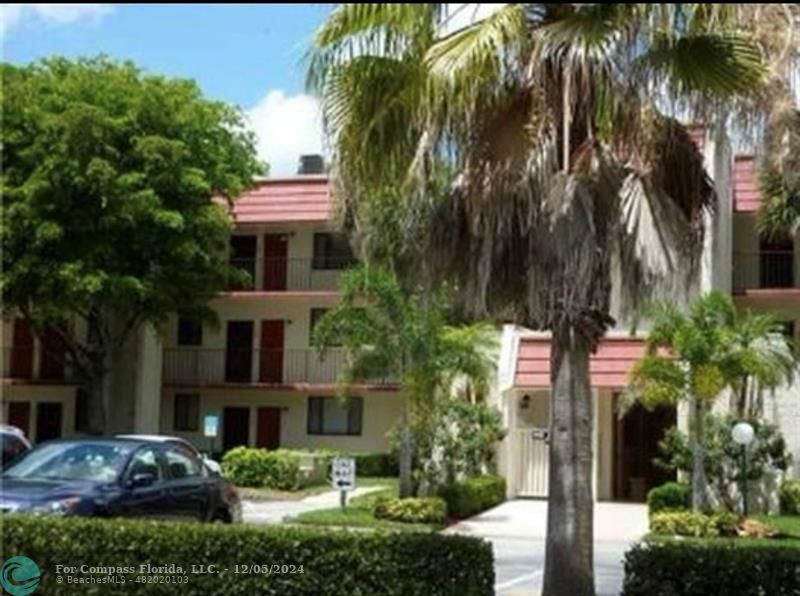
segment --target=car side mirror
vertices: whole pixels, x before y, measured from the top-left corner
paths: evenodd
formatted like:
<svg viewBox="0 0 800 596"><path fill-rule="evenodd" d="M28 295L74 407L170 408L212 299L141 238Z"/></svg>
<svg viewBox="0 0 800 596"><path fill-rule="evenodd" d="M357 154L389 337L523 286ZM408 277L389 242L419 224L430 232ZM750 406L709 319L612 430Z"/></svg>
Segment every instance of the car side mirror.
<svg viewBox="0 0 800 596"><path fill-rule="evenodd" d="M151 473L138 473L133 475L129 483L129 488L137 488L146 487L150 486L155 483L156 479L155 475Z"/></svg>

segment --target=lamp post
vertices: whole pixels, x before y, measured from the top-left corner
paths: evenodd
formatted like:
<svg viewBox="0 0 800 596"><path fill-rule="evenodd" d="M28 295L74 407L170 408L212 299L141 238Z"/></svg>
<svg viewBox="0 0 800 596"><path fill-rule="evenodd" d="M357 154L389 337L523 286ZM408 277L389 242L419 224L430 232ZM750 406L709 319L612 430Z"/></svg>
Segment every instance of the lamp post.
<svg viewBox="0 0 800 596"><path fill-rule="evenodd" d="M743 505L743 513L746 517L749 511L748 504L747 460L747 448L753 441L755 432L753 426L746 422L738 422L731 430L731 437L736 443L742 446L742 483Z"/></svg>

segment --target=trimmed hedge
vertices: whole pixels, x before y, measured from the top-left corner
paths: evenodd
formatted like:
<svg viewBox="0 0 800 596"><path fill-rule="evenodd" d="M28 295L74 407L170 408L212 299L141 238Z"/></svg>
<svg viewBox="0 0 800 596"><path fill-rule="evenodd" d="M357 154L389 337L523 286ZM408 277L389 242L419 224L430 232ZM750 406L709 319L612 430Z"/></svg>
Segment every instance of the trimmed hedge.
<svg viewBox="0 0 800 596"><path fill-rule="evenodd" d="M260 488L265 487L282 490L298 490L301 484L300 458L288 452L280 450L270 451L259 448L251 448L242 446L234 448L226 453L222 460L223 473L230 481L239 486Z"/></svg>
<svg viewBox="0 0 800 596"><path fill-rule="evenodd" d="M185 596L213 594L303 596L399 595L405 594L489 596L494 593L493 547L487 542L470 537L411 533L370 533L248 526L228 526L140 521L41 517L9 515L2 519L2 558L23 554L36 562L42 573L40 593L49 595L88 594L171 594L178 592ZM177 584L144 584L135 582L138 573L124 573L125 584L69 584L63 575L59 584L55 565L102 567L137 567L148 563L154 566L176 565L183 568L183 573L189 582ZM294 566L294 572L242 572L245 565ZM216 565L216 573L192 574L192 565ZM85 573L68 575L88 577Z"/></svg>
<svg viewBox="0 0 800 596"><path fill-rule="evenodd" d="M373 513L376 518L406 523L424 523L439 524L445 521L447 511L445 501L440 498L433 497L429 498L404 498L380 499L376 501L372 509Z"/></svg>
<svg viewBox="0 0 800 596"><path fill-rule="evenodd" d="M757 596L796 596L800 591L800 546L773 540L717 539L707 540L685 539L680 541L672 540L649 540L637 545L626 553L623 596L712 596L716 595Z"/></svg>
<svg viewBox="0 0 800 596"><path fill-rule="evenodd" d="M779 494L780 512L785 515L800 515L800 480L785 479L782 483L779 490Z"/></svg>
<svg viewBox="0 0 800 596"><path fill-rule="evenodd" d="M648 510L650 515L664 511L674 511L687 510L691 508L691 487L689 484L680 482L668 482L650 490L647 495L647 500Z"/></svg>
<svg viewBox="0 0 800 596"><path fill-rule="evenodd" d="M461 519L469 517L495 506L505 501L506 497L506 481L504 477L493 475L468 478L457 481L445 487L440 491L440 495L446 503L448 514L452 517Z"/></svg>
<svg viewBox="0 0 800 596"><path fill-rule="evenodd" d="M654 534L663 535L673 535L699 537L735 536L737 532L737 525L738 519L736 515L729 513L720 513L709 515L691 511L666 511L650 516L650 529Z"/></svg>
<svg viewBox="0 0 800 596"><path fill-rule="evenodd" d="M357 477L393 477L398 476L399 470L397 455L392 453L356 453L342 454L346 457L354 457L356 465L356 473Z"/></svg>

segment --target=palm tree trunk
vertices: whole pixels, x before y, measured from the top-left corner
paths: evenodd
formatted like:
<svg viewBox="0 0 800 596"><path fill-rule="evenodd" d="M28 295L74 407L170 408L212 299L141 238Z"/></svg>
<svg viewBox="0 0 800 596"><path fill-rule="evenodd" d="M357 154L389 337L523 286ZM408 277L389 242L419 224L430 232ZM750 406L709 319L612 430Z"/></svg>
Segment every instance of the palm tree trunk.
<svg viewBox="0 0 800 596"><path fill-rule="evenodd" d="M551 359L551 429L549 467L548 518L543 596L594 596L593 560L593 506L592 483L592 403L589 372L590 346L588 341L570 332L558 336L554 335Z"/></svg>
<svg viewBox="0 0 800 596"><path fill-rule="evenodd" d="M701 401L693 395L692 400L693 408L691 424L692 470L692 507L695 512L707 512L710 508L708 496L708 482L705 469L704 454L704 435L705 409Z"/></svg>
<svg viewBox="0 0 800 596"><path fill-rule="evenodd" d="M408 397L405 397L404 402L403 416L401 422L399 452L399 496L403 498L412 496L413 491L412 474L413 446L408 409L409 409Z"/></svg>

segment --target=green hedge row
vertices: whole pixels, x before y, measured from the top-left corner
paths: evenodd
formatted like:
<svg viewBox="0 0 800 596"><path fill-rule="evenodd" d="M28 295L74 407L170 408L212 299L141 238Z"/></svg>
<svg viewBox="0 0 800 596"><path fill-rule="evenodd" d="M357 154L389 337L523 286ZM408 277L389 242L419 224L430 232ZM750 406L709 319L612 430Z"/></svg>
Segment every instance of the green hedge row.
<svg viewBox="0 0 800 596"><path fill-rule="evenodd" d="M378 453L352 453L343 455L355 458L357 477L397 477L399 472L397 455L392 453Z"/></svg>
<svg viewBox="0 0 800 596"><path fill-rule="evenodd" d="M224 475L238 486L247 487L265 487L282 490L296 490L300 488L302 479L299 458L289 452L281 450L270 451L258 448L250 448L242 446L232 449L226 453L222 460L222 467Z"/></svg>
<svg viewBox="0 0 800 596"><path fill-rule="evenodd" d="M641 543L626 553L623 596L795 596L800 593L800 549L797 543L792 544L775 541L732 539L684 540L652 540Z"/></svg>
<svg viewBox="0 0 800 596"><path fill-rule="evenodd" d="M506 501L506 481L504 477L492 475L483 476L468 478L457 481L445 487L440 491L440 495L446 503L449 516L461 519L472 516Z"/></svg>
<svg viewBox="0 0 800 596"><path fill-rule="evenodd" d="M42 574L39 593L57 596L71 594L181 594L185 596L210 594L304 596L400 595L411 594L470 596L493 595L494 576L492 548L489 543L471 537L410 533L364 533L234 525L228 526L71 518L12 516L2 518L2 560L18 555L29 557L37 564ZM58 582L55 565L98 567L137 567L148 563L154 566L176 565L182 567L189 582L177 584L144 584L136 582L137 573L124 573L125 584L69 584L63 574ZM253 573L240 572L251 566L293 566L294 572L267 573L260 567ZM214 565L216 572L202 575L190 573L193 565Z"/></svg>
<svg viewBox="0 0 800 596"><path fill-rule="evenodd" d="M663 511L651 515L649 522L651 532L659 535L699 537L736 536L738 517L734 514L725 512L715 513L710 515L692 511Z"/></svg>

